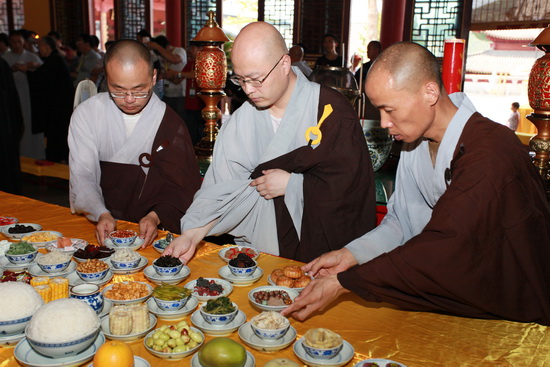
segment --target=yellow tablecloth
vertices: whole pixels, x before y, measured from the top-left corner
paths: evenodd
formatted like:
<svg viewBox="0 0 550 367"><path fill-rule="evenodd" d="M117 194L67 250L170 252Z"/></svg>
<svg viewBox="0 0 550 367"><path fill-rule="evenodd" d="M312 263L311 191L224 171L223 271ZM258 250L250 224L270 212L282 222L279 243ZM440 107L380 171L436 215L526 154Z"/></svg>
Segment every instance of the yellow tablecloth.
<svg viewBox="0 0 550 367"><path fill-rule="evenodd" d="M300 338L309 328L324 327L332 329L353 345L356 354L346 366L352 366L365 358L386 358L396 360L410 367L421 366L550 366L550 328L535 324L524 324L506 321L469 319L423 312L412 312L399 310L385 304L368 303L353 295L348 295L340 300L329 309L303 322L290 319ZM71 215L70 209L0 192L0 215L17 217L22 222L40 223L45 230L57 230L68 236L95 242L94 225L81 216ZM263 277L252 286L234 288L231 298L246 315L248 320L258 313L248 302L247 295L252 288L267 284L267 276L273 269L296 262L262 253L258 261L264 272ZM218 269L226 264L216 255L220 247L210 243L204 243L193 260L189 264L191 275L185 282L200 277L218 277ZM135 354L144 358L153 366L188 366L192 357L176 362L169 362L154 357L145 350L142 340L129 343ZM246 347L255 357L257 367L271 359L282 356L299 362L291 347L275 353L263 353ZM17 366L12 347L0 347L0 367ZM140 252L151 261L160 256L155 250L149 248ZM119 222L119 228L138 229L135 223ZM141 273L134 275L135 279L146 280ZM236 332L231 335L233 340L240 341ZM168 323L160 320L158 326ZM118 275L112 280L117 282ZM207 336L207 341L213 337Z"/></svg>

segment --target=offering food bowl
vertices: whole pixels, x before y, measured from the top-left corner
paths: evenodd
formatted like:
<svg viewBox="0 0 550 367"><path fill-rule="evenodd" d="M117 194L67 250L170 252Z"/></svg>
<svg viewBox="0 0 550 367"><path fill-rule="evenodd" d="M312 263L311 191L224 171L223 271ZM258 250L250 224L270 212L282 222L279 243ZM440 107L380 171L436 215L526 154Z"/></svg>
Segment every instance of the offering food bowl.
<svg viewBox="0 0 550 367"><path fill-rule="evenodd" d="M338 345L334 347L330 348L318 348L310 346L303 340L302 345L306 353L310 356L317 359L330 359L335 357L341 350L343 346L343 341Z"/></svg>
<svg viewBox="0 0 550 367"><path fill-rule="evenodd" d="M106 269L100 271L94 272L82 272L77 270L77 273L80 278L85 281L95 281L103 279L105 277L109 270L108 266Z"/></svg>
<svg viewBox="0 0 550 367"><path fill-rule="evenodd" d="M167 267L159 266L154 263L156 262L153 262L153 267L157 273L161 276L173 276L178 274L181 270L183 266L183 264L177 265L178 266Z"/></svg>
<svg viewBox="0 0 550 367"><path fill-rule="evenodd" d="M118 261L114 260L111 256L110 260L111 264L117 269L132 269L137 267L141 259L141 258L135 259L137 260L123 261Z"/></svg>
<svg viewBox="0 0 550 367"><path fill-rule="evenodd" d="M233 266L229 264L228 263L228 267L230 271L235 277L242 278L250 277L255 271L257 268L257 264L253 266L249 267L242 268Z"/></svg>
<svg viewBox="0 0 550 367"><path fill-rule="evenodd" d="M117 230L110 233L109 232L109 237L115 246L126 247L131 246L135 241L137 237L137 232L136 232L132 230Z"/></svg>
<svg viewBox="0 0 550 367"><path fill-rule="evenodd" d="M12 263L17 265L21 265L30 263L31 262L36 258L38 252L36 249L35 251L24 254L13 255L5 253L6 258Z"/></svg>
<svg viewBox="0 0 550 367"><path fill-rule="evenodd" d="M163 300L156 297L153 297L154 300L158 307L164 311L174 311L182 309L186 304L191 296L189 296L179 300Z"/></svg>
<svg viewBox="0 0 550 367"><path fill-rule="evenodd" d="M81 352L90 346L95 340L99 332L99 324L97 329L91 333L82 337L73 340L62 342L45 342L33 339L27 333L26 337L31 347L37 352L48 357L55 358L67 357L75 355Z"/></svg>
<svg viewBox="0 0 550 367"><path fill-rule="evenodd" d="M56 273L64 271L69 265L71 262L70 258L68 261L62 263L52 264L46 264L48 265L38 263L38 265L44 272L51 273Z"/></svg>
<svg viewBox="0 0 550 367"><path fill-rule="evenodd" d="M11 335L18 334L24 331L27 325L31 319L32 315L26 317L14 320L0 321L0 335L4 336L5 335Z"/></svg>
<svg viewBox="0 0 550 367"><path fill-rule="evenodd" d="M233 312L225 314L214 314L206 312L204 309L207 305L203 305L200 309L200 313L201 315L207 323L218 326L222 326L227 324L233 321L238 312L238 307L236 303L232 302L232 304L235 309Z"/></svg>
<svg viewBox="0 0 550 367"><path fill-rule="evenodd" d="M261 315L258 315L251 319L250 325L255 335L264 340L269 341L274 341L284 336L288 331L290 327L290 323L288 319L280 315L279 315L284 321L284 326L275 329L269 328L263 328L257 325L256 319Z"/></svg>

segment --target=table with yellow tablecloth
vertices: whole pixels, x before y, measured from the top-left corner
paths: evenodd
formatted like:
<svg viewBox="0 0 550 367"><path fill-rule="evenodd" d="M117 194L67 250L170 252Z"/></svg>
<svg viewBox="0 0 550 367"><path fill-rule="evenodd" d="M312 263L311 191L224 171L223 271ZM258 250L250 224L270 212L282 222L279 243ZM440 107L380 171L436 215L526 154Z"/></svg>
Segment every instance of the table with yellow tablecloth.
<svg viewBox="0 0 550 367"><path fill-rule="evenodd" d="M550 328L536 324L527 324L498 320L482 320L420 312L402 311L386 304L369 303L350 293L340 299L327 310L316 314L304 322L291 319L291 324L297 331L299 339L309 328L322 327L331 329L338 333L355 348L355 356L346 366L352 366L365 358L386 358L398 361L410 367L421 366L550 366ZM70 237L96 242L94 232L95 226L82 216L71 215L70 209L0 192L0 215L17 217L22 222L40 223L45 230L57 230ZM259 312L248 301L248 292L255 287L268 284L267 277L272 270L296 262L262 253L257 262L264 271L262 278L251 286L235 287L230 297L246 315L248 321ZM191 271L190 277L181 284L199 277L218 277L218 270L226 263L218 257L219 246L211 243L203 243L196 255L188 265ZM153 366L186 366L190 364L191 356L179 361L166 361L157 358L148 353L143 345L143 339L129 343L135 354L146 359ZM257 366L261 366L269 360L278 357L288 358L299 362L290 346L278 352L264 353L246 347L255 357ZM13 355L13 347L0 347L0 367L19 366ZM139 252L151 262L160 255L150 247ZM138 229L137 224L119 221L118 229ZM141 272L132 276L137 280L146 280ZM239 337L235 331L230 337L240 343ZM171 322L159 320L157 327ZM111 282L116 282L122 276L115 276ZM206 341L211 340L212 336L206 336ZM185 320L189 321L190 316L185 316Z"/></svg>

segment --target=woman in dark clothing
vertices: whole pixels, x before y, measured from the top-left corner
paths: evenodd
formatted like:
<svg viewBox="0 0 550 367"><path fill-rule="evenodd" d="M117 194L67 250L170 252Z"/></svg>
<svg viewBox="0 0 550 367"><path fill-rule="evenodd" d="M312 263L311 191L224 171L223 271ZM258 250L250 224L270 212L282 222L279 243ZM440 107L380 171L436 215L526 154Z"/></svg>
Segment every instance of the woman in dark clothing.
<svg viewBox="0 0 550 367"><path fill-rule="evenodd" d="M39 44L39 53L44 63L35 70L27 72L31 94L32 120L33 131L44 131L47 140L46 149L46 158L51 161L58 162L66 162L68 158L68 149L67 140L68 128L73 107L74 90L67 63L58 52L53 38L47 36L40 39Z"/></svg>

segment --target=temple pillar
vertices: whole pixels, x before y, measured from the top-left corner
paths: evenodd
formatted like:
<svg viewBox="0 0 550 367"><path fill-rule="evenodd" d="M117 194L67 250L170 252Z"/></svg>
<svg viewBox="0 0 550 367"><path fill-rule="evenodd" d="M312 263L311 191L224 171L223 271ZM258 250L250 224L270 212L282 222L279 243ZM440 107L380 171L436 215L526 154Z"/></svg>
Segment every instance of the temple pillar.
<svg viewBox="0 0 550 367"><path fill-rule="evenodd" d="M406 0L383 0L381 19L380 41L383 49L397 42L403 41L404 25L405 23L409 24L405 20Z"/></svg>
<svg viewBox="0 0 550 367"><path fill-rule="evenodd" d="M177 0L166 0L166 8L165 12L166 20L166 35L169 40L171 45L178 47L185 47L184 40L182 40L181 11L181 1Z"/></svg>

